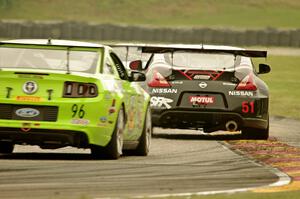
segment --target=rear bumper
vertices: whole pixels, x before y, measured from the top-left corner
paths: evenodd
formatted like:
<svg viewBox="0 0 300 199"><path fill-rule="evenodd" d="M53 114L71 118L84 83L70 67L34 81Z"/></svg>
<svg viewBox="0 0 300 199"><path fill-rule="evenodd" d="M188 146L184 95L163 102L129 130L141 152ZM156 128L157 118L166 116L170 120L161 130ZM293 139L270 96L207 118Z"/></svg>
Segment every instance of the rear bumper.
<svg viewBox="0 0 300 199"><path fill-rule="evenodd" d="M66 146L71 146L81 148L87 148L89 145L88 137L84 132L67 130L60 130L38 129L31 129L27 132L18 128L10 128L0 127L0 141L4 141L9 142L16 144L21 144L38 145L42 148L58 148Z"/></svg>
<svg viewBox="0 0 300 199"><path fill-rule="evenodd" d="M209 111L202 111L173 109L163 110L164 111L154 109L152 112L152 120L153 126L172 128L180 128L184 129L191 128L203 128L205 132L210 132L220 130L226 130L226 123L229 121L235 121L238 125L238 130L241 130L243 128L253 128L266 129L268 126L267 114L265 118L244 118L241 114L233 112Z"/></svg>
<svg viewBox="0 0 300 199"><path fill-rule="evenodd" d="M58 122L45 122L13 120L0 120L0 141L13 142L11 143L18 144L38 145L42 148L57 148L61 147L70 146L81 148L88 148L92 144L103 146L107 145L111 138L111 127L107 126L100 126L77 124L69 124Z"/></svg>

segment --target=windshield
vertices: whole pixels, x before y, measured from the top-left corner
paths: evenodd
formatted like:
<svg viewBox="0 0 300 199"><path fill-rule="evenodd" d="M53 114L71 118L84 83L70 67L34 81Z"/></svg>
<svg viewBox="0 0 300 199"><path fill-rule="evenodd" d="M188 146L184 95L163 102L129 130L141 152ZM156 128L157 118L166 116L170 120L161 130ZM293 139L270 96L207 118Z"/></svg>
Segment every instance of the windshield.
<svg viewBox="0 0 300 199"><path fill-rule="evenodd" d="M73 72L78 72L95 73L96 68L99 56L97 52L88 51L70 50L68 55L68 50L48 49L36 49L22 48L0 47L0 68L15 68L34 69L57 70L61 70Z"/></svg>
<svg viewBox="0 0 300 199"><path fill-rule="evenodd" d="M173 55L169 53L164 54L164 55L166 62L174 67L183 67L191 69L210 70L228 70L232 69L233 70L237 60L234 55L230 54L215 54L203 53L183 52L174 52Z"/></svg>

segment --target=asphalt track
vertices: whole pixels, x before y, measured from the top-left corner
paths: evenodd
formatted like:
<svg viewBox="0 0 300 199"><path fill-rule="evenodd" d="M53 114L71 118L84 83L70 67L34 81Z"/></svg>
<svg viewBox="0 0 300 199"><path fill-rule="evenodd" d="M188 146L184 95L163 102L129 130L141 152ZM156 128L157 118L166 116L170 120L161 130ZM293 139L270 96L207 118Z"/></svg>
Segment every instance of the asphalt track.
<svg viewBox="0 0 300 199"><path fill-rule="evenodd" d="M18 146L12 155L0 155L0 198L92 198L148 196L166 194L188 193L229 190L266 186L278 181L278 177L270 168L262 166L248 159L233 152L223 145L222 139L239 139L240 135L226 135L219 133L212 135L201 134L196 131L185 130L155 129L155 137L152 142L151 151L148 157L125 156L117 160L95 160L91 159L89 150L81 150L73 148L67 148L56 150L42 150L37 147L25 146ZM289 144L300 145L300 121L289 120L282 118L271 118L271 133Z"/></svg>

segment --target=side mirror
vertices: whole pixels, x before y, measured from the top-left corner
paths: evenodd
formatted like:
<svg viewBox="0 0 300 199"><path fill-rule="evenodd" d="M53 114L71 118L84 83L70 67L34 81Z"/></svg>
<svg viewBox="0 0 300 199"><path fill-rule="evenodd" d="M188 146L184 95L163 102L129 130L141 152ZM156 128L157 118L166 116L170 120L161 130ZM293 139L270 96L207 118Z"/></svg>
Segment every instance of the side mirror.
<svg viewBox="0 0 300 199"><path fill-rule="evenodd" d="M146 79L146 77L144 73L136 71L132 71L130 75L130 81L145 81Z"/></svg>
<svg viewBox="0 0 300 199"><path fill-rule="evenodd" d="M136 60L131 62L130 61L129 68L132 70L142 70L142 61L140 60Z"/></svg>
<svg viewBox="0 0 300 199"><path fill-rule="evenodd" d="M270 72L271 70L270 66L266 64L259 64L259 70L258 74L265 74Z"/></svg>

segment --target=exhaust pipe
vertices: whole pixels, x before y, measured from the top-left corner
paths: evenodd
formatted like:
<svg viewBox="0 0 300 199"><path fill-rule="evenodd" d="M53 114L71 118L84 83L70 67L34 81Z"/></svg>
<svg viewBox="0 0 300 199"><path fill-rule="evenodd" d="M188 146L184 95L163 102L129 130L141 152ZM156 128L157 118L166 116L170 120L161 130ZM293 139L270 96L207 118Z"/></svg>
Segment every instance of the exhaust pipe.
<svg viewBox="0 0 300 199"><path fill-rule="evenodd" d="M225 127L227 131L232 132L237 131L238 127L238 125L235 121L231 120L229 121L225 124Z"/></svg>

